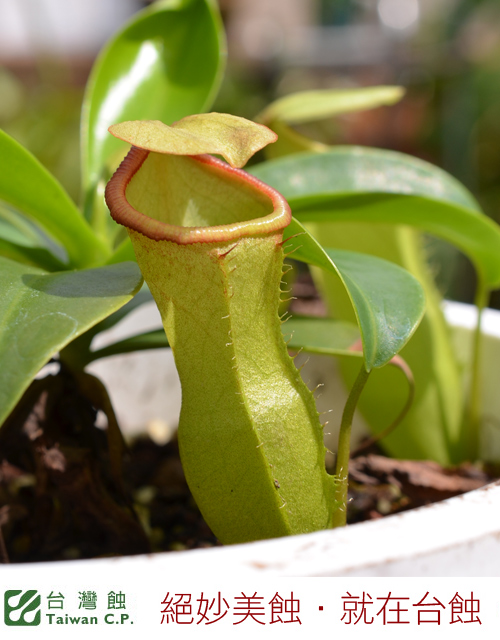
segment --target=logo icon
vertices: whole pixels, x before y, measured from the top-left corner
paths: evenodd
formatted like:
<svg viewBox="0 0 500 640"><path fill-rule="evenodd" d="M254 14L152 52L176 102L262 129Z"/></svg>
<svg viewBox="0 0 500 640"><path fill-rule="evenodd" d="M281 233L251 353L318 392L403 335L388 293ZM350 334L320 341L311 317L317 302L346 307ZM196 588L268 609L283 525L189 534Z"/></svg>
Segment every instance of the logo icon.
<svg viewBox="0 0 500 640"><path fill-rule="evenodd" d="M4 621L7 626L36 626L40 625L41 619L41 613L40 609L41 603L41 598L36 590L7 590L4 595Z"/></svg>

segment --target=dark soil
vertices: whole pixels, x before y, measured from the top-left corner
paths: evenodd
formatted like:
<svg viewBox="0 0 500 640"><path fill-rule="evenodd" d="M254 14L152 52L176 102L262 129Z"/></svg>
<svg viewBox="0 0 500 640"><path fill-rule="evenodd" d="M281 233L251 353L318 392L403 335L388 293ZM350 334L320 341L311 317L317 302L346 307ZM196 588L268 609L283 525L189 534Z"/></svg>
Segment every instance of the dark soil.
<svg viewBox="0 0 500 640"><path fill-rule="evenodd" d="M0 432L0 562L27 562L123 555L214 546L218 543L201 516L186 485L175 440L161 447L148 439L139 439L126 447L108 414L109 429L103 430L95 426L97 407L102 408L103 400L93 389L91 403L86 396L95 379L77 380L63 368L59 373L34 382ZM351 523L380 517L447 498L481 486L494 479L485 471L470 465L445 470L435 463L393 460L372 453L351 460L350 497L348 519Z"/></svg>
<svg viewBox="0 0 500 640"><path fill-rule="evenodd" d="M432 461L397 460L380 455L371 454L366 456L360 456L350 461L348 523L354 523L377 518L440 501L480 487L494 480L494 474L471 464L465 463L455 468L444 468Z"/></svg>
<svg viewBox="0 0 500 640"><path fill-rule="evenodd" d="M25 395L21 403L0 430L0 535L0 562L27 562L123 555L211 546L218 544L199 512L186 485L175 441L159 447L147 439L136 440L128 448L95 425L97 412L93 405L81 392L82 384L67 371L61 370L59 374L35 381Z"/></svg>

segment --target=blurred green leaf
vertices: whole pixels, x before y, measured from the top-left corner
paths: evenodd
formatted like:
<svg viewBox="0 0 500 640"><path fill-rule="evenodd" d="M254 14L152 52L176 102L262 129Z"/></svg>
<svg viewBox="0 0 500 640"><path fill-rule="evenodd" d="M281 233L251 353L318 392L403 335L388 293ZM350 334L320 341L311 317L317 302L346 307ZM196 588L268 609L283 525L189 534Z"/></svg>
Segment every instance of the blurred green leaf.
<svg viewBox="0 0 500 640"><path fill-rule="evenodd" d="M49 271L58 271L65 270L67 266L62 263L49 251L41 247L36 247L21 245L11 242L0 237L0 256L6 257L10 259L24 264L43 268Z"/></svg>
<svg viewBox="0 0 500 640"><path fill-rule="evenodd" d="M382 367L403 348L419 324L425 309L425 301L421 286L413 276L400 267L384 260L367 255L343 250L324 249L297 220L293 220L286 231L293 235L284 245L287 251L293 252L293 258L321 268L340 277L352 303L361 334L366 370Z"/></svg>
<svg viewBox="0 0 500 640"><path fill-rule="evenodd" d="M0 238L19 245L27 247L38 247L44 245L41 234L36 227L27 220L16 211L10 208L6 205L0 205Z"/></svg>
<svg viewBox="0 0 500 640"><path fill-rule="evenodd" d="M267 160L305 151L323 153L329 151L330 147L322 143L318 142L299 133L284 122L278 121L274 121L271 126L272 130L278 135L278 140L274 144L270 145L264 149L264 154Z"/></svg>
<svg viewBox="0 0 500 640"><path fill-rule="evenodd" d="M170 346L165 333L163 329L148 332L119 341L101 349L89 353L88 362L94 361L98 359L114 355L159 348L166 348Z"/></svg>
<svg viewBox="0 0 500 640"><path fill-rule="evenodd" d="M0 130L0 199L12 205L38 224L53 238L63 246L69 258L69 268L79 266L89 266L106 257L106 251L95 236L75 205L58 182L30 153L4 132Z"/></svg>
<svg viewBox="0 0 500 640"><path fill-rule="evenodd" d="M282 325L282 331L289 349L297 350L301 349L307 352L325 355L338 356L363 357L362 351L351 349L360 336L357 326L351 323L324 318L300 317L293 316ZM88 362L113 355L145 350L170 347L163 329L151 331L119 341L88 354ZM113 315L118 314L136 300L138 294L131 302Z"/></svg>
<svg viewBox="0 0 500 640"><path fill-rule="evenodd" d="M41 367L55 354L77 337L130 300L142 285L142 277L136 263L127 263L94 269L50 274L42 270L17 263L6 258L0 257L0 347L0 360L8 365L0 368L0 424L4 421Z"/></svg>
<svg viewBox="0 0 500 640"><path fill-rule="evenodd" d="M333 222L342 221L387 223L412 226L440 237L457 246L470 258L487 286L493 288L500 285L500 228L481 211L473 196L458 182L447 173L428 163L397 152L357 147L338 147L324 154L299 154L267 162L251 168L250 172L282 193L289 202L295 217L304 222Z"/></svg>
<svg viewBox="0 0 500 640"><path fill-rule="evenodd" d="M115 250L111 257L108 259L107 264L114 264L125 261L135 261L136 259L132 244L128 236L127 236Z"/></svg>
<svg viewBox="0 0 500 640"><path fill-rule="evenodd" d="M126 304L112 314L108 316L92 329L91 332L93 335L110 329L123 319L131 312L143 304L154 301L148 287L144 284L143 288Z"/></svg>
<svg viewBox="0 0 500 640"><path fill-rule="evenodd" d="M268 124L273 128L272 123L276 121L293 125L313 121L346 113L370 109L385 105L391 105L399 101L404 94L404 88L396 86L376 86L351 89L314 90L295 93L283 97L273 102L257 116L256 121Z"/></svg>
<svg viewBox="0 0 500 640"><path fill-rule="evenodd" d="M73 341L66 349L70 353L77 359L82 368L90 362L102 356L94 356L91 350L91 343L96 335L112 328L128 315L131 312L146 302L150 302L154 299L145 284L142 289L128 302L116 311L106 317Z"/></svg>
<svg viewBox="0 0 500 640"><path fill-rule="evenodd" d="M301 349L307 352L326 355L363 357L362 351L353 349L353 347L360 337L359 331L356 325L348 322L325 318L293 316L282 325L282 331L287 341L288 348L295 350Z"/></svg>
<svg viewBox="0 0 500 640"><path fill-rule="evenodd" d="M185 116L204 111L211 103L221 81L225 56L225 37L219 13L213 0L172 0L155 3L135 16L109 43L99 57L94 67L87 87L82 116L83 183L86 200L87 218L91 217L90 213L99 183L106 180L105 165L111 162L117 165L128 146L107 133L109 126L123 121L145 119L157 119L169 125ZM109 216L101 204L91 223L102 235Z"/></svg>

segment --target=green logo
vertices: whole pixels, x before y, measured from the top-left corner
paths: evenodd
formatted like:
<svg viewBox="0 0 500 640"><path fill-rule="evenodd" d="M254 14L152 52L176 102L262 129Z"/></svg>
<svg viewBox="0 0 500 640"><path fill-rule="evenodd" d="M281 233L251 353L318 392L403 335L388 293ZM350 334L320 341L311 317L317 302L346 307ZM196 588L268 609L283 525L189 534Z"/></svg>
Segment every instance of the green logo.
<svg viewBox="0 0 500 640"><path fill-rule="evenodd" d="M11 626L36 626L40 625L41 619L41 614L40 610L36 611L41 606L41 598L36 590L28 590L23 592L22 590L7 590L4 595L4 620L6 625Z"/></svg>

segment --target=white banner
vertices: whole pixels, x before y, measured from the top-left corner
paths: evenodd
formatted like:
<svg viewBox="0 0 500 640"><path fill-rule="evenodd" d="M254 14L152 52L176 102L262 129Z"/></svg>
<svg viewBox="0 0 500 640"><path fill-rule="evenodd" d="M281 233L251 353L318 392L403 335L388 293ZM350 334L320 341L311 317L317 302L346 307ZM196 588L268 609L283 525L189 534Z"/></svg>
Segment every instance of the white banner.
<svg viewBox="0 0 500 640"><path fill-rule="evenodd" d="M329 638L401 638L422 638L426 635L435 638L498 638L500 630L500 578L268 578L259 579L244 577L230 581L174 575L153 575L142 567L135 575L110 574L103 577L89 572L76 571L69 580L67 573L62 581L49 571L31 581L20 566L19 579L13 579L15 573L9 572L8 583L3 580L0 569L1 606L0 639L18 639L41 637L60 638L89 636L96 639L158 638L163 637L208 639L224 637L253 638L255 634L276 638L310 638L312 634Z"/></svg>

